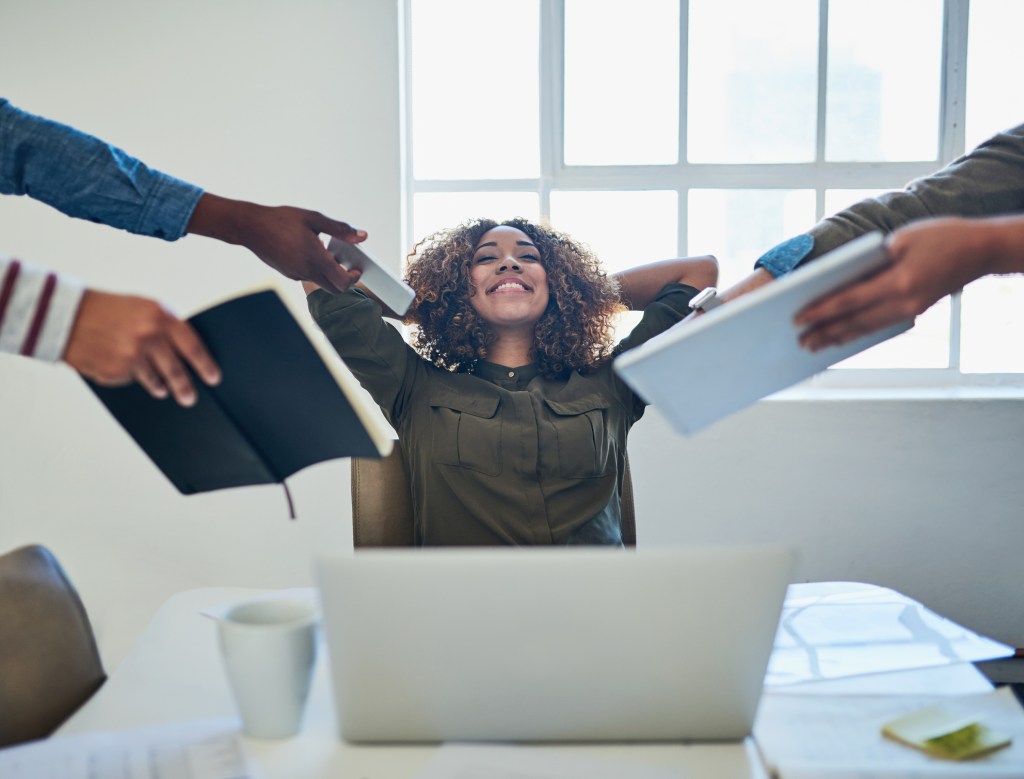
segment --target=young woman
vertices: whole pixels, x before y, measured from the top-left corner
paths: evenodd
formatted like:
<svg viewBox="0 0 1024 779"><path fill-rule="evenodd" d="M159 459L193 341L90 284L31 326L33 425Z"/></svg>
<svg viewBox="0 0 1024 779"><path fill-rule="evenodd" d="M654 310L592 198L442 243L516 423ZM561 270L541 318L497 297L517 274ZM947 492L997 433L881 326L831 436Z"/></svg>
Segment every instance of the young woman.
<svg viewBox="0 0 1024 779"><path fill-rule="evenodd" d="M310 311L345 362L378 403L397 432L411 477L417 542L424 545L621 544L619 501L627 433L646 406L612 371L612 358L672 326L689 313L689 299L717 279L717 264L712 257L666 260L608 277L591 251L566 235L519 218L500 224L482 218L430 236L413 251L406 278L418 295L406 319L418 327L412 347L382 317L381 305L357 287L333 296L306 283ZM612 349L611 318L622 306L645 311L642 320L626 339Z"/></svg>

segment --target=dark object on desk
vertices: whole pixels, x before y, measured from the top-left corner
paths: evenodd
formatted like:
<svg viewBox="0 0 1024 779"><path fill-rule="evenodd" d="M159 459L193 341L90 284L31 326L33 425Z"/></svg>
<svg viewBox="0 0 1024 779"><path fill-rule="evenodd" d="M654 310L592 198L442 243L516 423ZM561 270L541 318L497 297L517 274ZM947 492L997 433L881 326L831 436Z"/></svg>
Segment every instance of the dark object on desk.
<svg viewBox="0 0 1024 779"><path fill-rule="evenodd" d="M1019 702L1024 706L1024 650L1018 647L1012 657L1002 658L975 663L975 667L982 673L994 684L998 687L1009 686Z"/></svg>
<svg viewBox="0 0 1024 779"><path fill-rule="evenodd" d="M235 298L206 310L188 319L222 369L222 383L211 388L193 374L197 404L187 409L170 399L156 400L138 384L119 387L103 387L87 382L111 413L182 494L189 494L245 485L279 483L299 470L322 461L349 456L381 457L390 450L392 434L359 393L355 380L333 371L276 291L269 289Z"/></svg>
<svg viewBox="0 0 1024 779"><path fill-rule="evenodd" d="M0 556L0 714L0 747L47 737L90 697L106 679L88 616L78 595L56 558L43 546L26 546Z"/></svg>
<svg viewBox="0 0 1024 779"><path fill-rule="evenodd" d="M413 502L410 486L410 477L403 458L400 444L396 441L390 455L380 459L353 458L351 465L351 487L353 530L353 544L354 548L406 547L415 545ZM624 458L624 472L620 503L622 540L626 547L636 547L635 513L628 455Z"/></svg>

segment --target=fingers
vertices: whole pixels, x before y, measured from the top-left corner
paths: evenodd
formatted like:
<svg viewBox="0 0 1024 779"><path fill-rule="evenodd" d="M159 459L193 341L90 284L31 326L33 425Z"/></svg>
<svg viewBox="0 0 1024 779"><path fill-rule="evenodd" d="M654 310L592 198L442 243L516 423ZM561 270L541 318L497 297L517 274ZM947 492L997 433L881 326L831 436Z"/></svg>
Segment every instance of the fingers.
<svg viewBox="0 0 1024 779"><path fill-rule="evenodd" d="M317 256L310 258L308 273L303 278L332 293L337 293L347 289L358 281L360 275L359 271L350 271L341 266L336 259L324 246L319 237L321 233L356 244L366 239L367 235L366 231L355 228L347 223L331 219L317 212L309 211L307 213L309 227L314 235L315 241L312 250Z"/></svg>
<svg viewBox="0 0 1024 779"><path fill-rule="evenodd" d="M158 371L148 360L143 358L139 360L134 369L134 377L139 384L152 396L157 399L165 399L169 393L167 386L162 379Z"/></svg>
<svg viewBox="0 0 1024 779"><path fill-rule="evenodd" d="M331 219L318 212L289 206L267 207L249 204L249 212L255 210L258 216L249 215L240 227L241 242L266 264L289 279L310 281L332 293L338 293L348 288L357 281L358 277L340 266L335 258L328 252L320 238L320 234L327 234L342 240L355 243L365 240L367 233L341 221Z"/></svg>
<svg viewBox="0 0 1024 779"><path fill-rule="evenodd" d="M189 375L177 353L171 348L168 341L164 340L149 348L139 362L135 373L136 377L156 398L160 396L150 388L164 386L164 397L168 391L180 405L189 407L195 404L197 397Z"/></svg>
<svg viewBox="0 0 1024 779"><path fill-rule="evenodd" d="M82 300L63 358L66 363L95 382L105 385L121 385L136 379L154 398L165 398L169 395L182 405L194 405L197 396L186 366L191 366L204 381L211 384L220 381L220 371L191 326L167 311L154 300L87 290Z"/></svg>
<svg viewBox="0 0 1024 779"><path fill-rule="evenodd" d="M801 346L815 352L831 347L843 345L866 335L908 320L907 315L890 301L880 301L854 313L846 315L838 319L824 321L801 334L800 339Z"/></svg>
<svg viewBox="0 0 1024 779"><path fill-rule="evenodd" d="M198 374L203 381L209 385L215 385L221 381L221 373L219 367L213 359L191 325L168 314L172 318L168 330L169 338L173 351L182 357L187 364Z"/></svg>
<svg viewBox="0 0 1024 779"><path fill-rule="evenodd" d="M798 313L794 320L796 324L807 328L800 336L800 345L812 351L819 351L829 347L842 345L868 334L914 318L917 312L913 307L912 301L900 293L894 271L886 270L864 281L817 301Z"/></svg>
<svg viewBox="0 0 1024 779"><path fill-rule="evenodd" d="M341 266L338 262L330 253L323 249L323 260L315 266L314 272L310 274L310 280L320 287L332 293L337 293L347 289L359 280L361 273L357 270L348 270Z"/></svg>
<svg viewBox="0 0 1024 779"><path fill-rule="evenodd" d="M851 315L872 305L884 295L891 272L884 271L866 280L856 283L837 292L818 299L797 313L794 321L799 326L813 327L826 321Z"/></svg>
<svg viewBox="0 0 1024 779"><path fill-rule="evenodd" d="M145 350L136 368L135 377L154 397L166 397L169 392L180 405L188 407L195 404L197 396L185 364L192 368L204 382L211 385L219 382L221 377L219 368L207 351L191 326L165 312L166 319L164 328Z"/></svg>
<svg viewBox="0 0 1024 779"><path fill-rule="evenodd" d="M312 227L319 233L325 233L341 239L354 243L362 242L366 239L367 235L366 231L353 227L347 223L331 219L319 213L311 212L313 217L313 222Z"/></svg>

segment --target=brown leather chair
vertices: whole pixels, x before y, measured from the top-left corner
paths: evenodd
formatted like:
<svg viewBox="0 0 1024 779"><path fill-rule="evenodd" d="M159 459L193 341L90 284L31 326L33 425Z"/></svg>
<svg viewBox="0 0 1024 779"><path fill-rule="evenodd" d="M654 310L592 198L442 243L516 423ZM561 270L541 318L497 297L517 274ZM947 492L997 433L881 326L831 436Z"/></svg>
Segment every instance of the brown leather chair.
<svg viewBox="0 0 1024 779"><path fill-rule="evenodd" d="M351 484L354 548L412 546L414 540L412 495L409 488L410 478L401 454L400 444L396 441L392 453L383 459L355 458L351 459ZM631 477L627 456L625 463L621 500L621 527L623 542L628 547L636 547L635 515Z"/></svg>
<svg viewBox="0 0 1024 779"><path fill-rule="evenodd" d="M0 747L47 737L102 685L106 677L89 620L77 592L55 557L45 547L34 545L20 548L0 556Z"/></svg>

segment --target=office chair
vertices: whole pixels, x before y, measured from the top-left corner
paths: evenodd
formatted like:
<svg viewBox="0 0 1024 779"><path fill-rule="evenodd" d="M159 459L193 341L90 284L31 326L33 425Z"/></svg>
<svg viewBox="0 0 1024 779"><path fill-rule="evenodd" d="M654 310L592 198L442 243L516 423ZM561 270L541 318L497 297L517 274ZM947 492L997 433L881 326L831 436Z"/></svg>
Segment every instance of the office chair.
<svg viewBox="0 0 1024 779"><path fill-rule="evenodd" d="M20 548L0 556L0 747L47 737L101 686L106 678L91 626L80 598L56 558L45 547L34 545Z"/></svg>
<svg viewBox="0 0 1024 779"><path fill-rule="evenodd" d="M412 546L414 541L412 496L409 488L410 478L403 459L399 444L396 440L393 451L382 459L356 458L351 459L351 484L353 527L353 546L357 548ZM628 547L636 547L635 513L629 461L626 456L621 497L621 528L623 543Z"/></svg>

